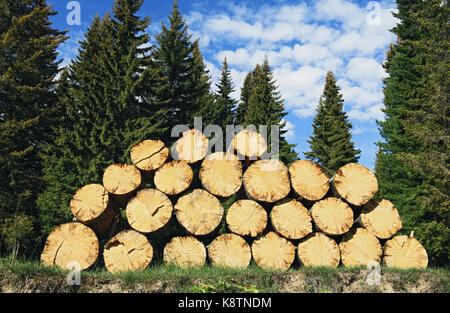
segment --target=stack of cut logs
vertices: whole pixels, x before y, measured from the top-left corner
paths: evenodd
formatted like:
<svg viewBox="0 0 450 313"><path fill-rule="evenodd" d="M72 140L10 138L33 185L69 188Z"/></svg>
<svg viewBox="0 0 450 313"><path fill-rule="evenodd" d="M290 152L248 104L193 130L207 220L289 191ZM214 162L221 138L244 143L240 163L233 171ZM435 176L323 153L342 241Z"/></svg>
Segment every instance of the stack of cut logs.
<svg viewBox="0 0 450 313"><path fill-rule="evenodd" d="M403 268L428 266L427 252L413 236L394 236L403 226L396 208L389 200L373 200L378 188L377 180L373 172L360 164L350 163L340 168L332 178L328 177L316 163L306 160L297 160L288 167L279 160L261 158L267 147L265 140L256 132L243 130L235 136L227 152L216 152L208 155L209 141L199 130L185 131L174 145L176 156L171 160L169 149L160 140L145 140L131 150L132 164L113 164L104 171L103 185L95 184L87 185L77 191L69 205L76 220L56 227L48 237L41 259L44 264L66 267L76 261L81 269L86 269L99 260L112 272L143 270L159 255L161 260L184 267L204 265L207 261L214 266L246 268L253 259L259 267L286 271L293 264L309 266L366 266L383 261L386 266ZM127 230L116 232L120 216L127 220ZM229 198L235 201L224 210L223 203Z"/></svg>

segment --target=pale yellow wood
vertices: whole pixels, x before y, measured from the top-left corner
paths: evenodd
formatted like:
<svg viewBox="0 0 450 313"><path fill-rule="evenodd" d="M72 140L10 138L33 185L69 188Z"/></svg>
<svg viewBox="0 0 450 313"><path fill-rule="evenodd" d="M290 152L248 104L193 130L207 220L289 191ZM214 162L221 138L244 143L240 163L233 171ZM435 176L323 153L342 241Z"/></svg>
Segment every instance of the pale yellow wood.
<svg viewBox="0 0 450 313"><path fill-rule="evenodd" d="M169 154L169 150L162 141L158 140L145 140L132 148L130 154L131 159L134 165L139 169L145 171L151 171L156 169L163 165L167 159Z"/></svg>
<svg viewBox="0 0 450 313"><path fill-rule="evenodd" d="M119 272L144 270L150 263L153 257L153 248L145 236L133 230L126 230L117 234L105 245L103 254L105 265L108 271L115 273Z"/></svg>
<svg viewBox="0 0 450 313"><path fill-rule="evenodd" d="M240 155L251 158L254 157L260 157L267 149L267 144L265 140L258 132L247 130L242 130L234 137L232 142L234 150L238 152Z"/></svg>
<svg viewBox="0 0 450 313"><path fill-rule="evenodd" d="M391 201L382 199L381 201L371 200L363 207L360 217L361 225L380 239L385 239L389 238L398 232L402 227L402 223L401 219L397 210Z"/></svg>
<svg viewBox="0 0 450 313"><path fill-rule="evenodd" d="M186 268L187 267L200 267L204 265L206 260L206 249L204 245L198 240L194 237L190 236L183 237L175 237L165 246L164 251L164 256L163 256L165 264L171 264Z"/></svg>
<svg viewBox="0 0 450 313"><path fill-rule="evenodd" d="M291 242L275 233L276 232L269 232L264 236L255 240L251 246L253 258L259 267L266 269L286 271L292 264L295 257L295 246Z"/></svg>
<svg viewBox="0 0 450 313"><path fill-rule="evenodd" d="M304 207L302 203L294 199L286 198L279 201L273 206L270 216L272 225L276 232L288 239L300 239L312 232L312 221L308 210Z"/></svg>
<svg viewBox="0 0 450 313"><path fill-rule="evenodd" d="M192 169L188 163L184 161L174 161L166 163L162 166L155 172L154 179L154 183L157 189L163 192L168 195L177 195L183 192L188 189L192 182L194 174Z"/></svg>
<svg viewBox="0 0 450 313"><path fill-rule="evenodd" d="M354 228L344 235L339 245L339 248L341 252L341 256L342 264L347 267L358 266L368 266L374 263L372 262L380 263L382 254L382 248L380 243L376 236L375 236L365 229L361 228Z"/></svg>
<svg viewBox="0 0 450 313"><path fill-rule="evenodd" d="M203 159L206 155L208 151L209 140L204 136L202 132L196 129L192 129L183 133L181 138L179 138L176 144L177 160L185 161L189 163L194 163Z"/></svg>
<svg viewBox="0 0 450 313"><path fill-rule="evenodd" d="M73 223L68 223L58 226L52 231L48 237L43 251L41 255L41 262L46 265L56 265L63 269L67 269L68 266L82 270L90 267L97 260L99 252L99 241L93 230L80 223L77 222Z"/></svg>
<svg viewBox="0 0 450 313"><path fill-rule="evenodd" d="M227 225L230 231L237 234L242 236L246 236L255 237L259 235L263 232L267 225L268 220L268 216L266 211L261 205L256 202L252 200L242 199L244 200L239 200L232 204L227 211L226 220Z"/></svg>
<svg viewBox="0 0 450 313"><path fill-rule="evenodd" d="M352 227L354 220L353 210L343 200L333 197L329 197L314 203L310 211L312 218L317 228L322 232L328 235L340 235L345 233Z"/></svg>
<svg viewBox="0 0 450 313"><path fill-rule="evenodd" d="M388 267L405 268L426 268L428 264L428 256L426 251L417 239L404 235L400 235L394 237L386 242L384 248L384 252L383 261Z"/></svg>
<svg viewBox="0 0 450 313"><path fill-rule="evenodd" d="M297 194L303 199L311 201L316 201L321 199L325 196L329 189L329 179L318 164L308 160L298 160L290 164L289 171L292 187Z"/></svg>
<svg viewBox="0 0 450 313"><path fill-rule="evenodd" d="M333 188L336 193L350 203L357 206L363 205L373 198L373 197L378 190L378 183L376 177L372 171L360 164L354 163L350 163L338 169L332 180Z"/></svg>
<svg viewBox="0 0 450 313"><path fill-rule="evenodd" d="M173 207L169 198L163 193L158 190L152 189L139 190L134 198L129 201L126 208L126 214L129 225L134 229L142 233L151 233L165 226L169 221L172 215Z"/></svg>
<svg viewBox="0 0 450 313"><path fill-rule="evenodd" d="M217 228L221 221L224 213L224 210L219 200L208 192L201 189L195 189L179 198L174 208L175 214L178 221L190 234L201 236L209 234Z"/></svg>
<svg viewBox="0 0 450 313"><path fill-rule="evenodd" d="M224 234L214 239L208 247L208 255L212 265L214 266L236 268L246 268L250 264L251 256L251 251L250 247L245 240L241 237L235 234Z"/></svg>
<svg viewBox="0 0 450 313"><path fill-rule="evenodd" d="M214 195L222 197L228 197L238 192L242 185L242 166L241 162L236 155L222 152L217 152L207 156L203 162L199 173L199 177L203 187L205 189Z"/></svg>
<svg viewBox="0 0 450 313"><path fill-rule="evenodd" d="M299 260L302 265L306 266L322 266L337 267L340 262L340 252L338 244L331 238L320 232L316 232L309 235L300 241L298 245L297 254Z"/></svg>
<svg viewBox="0 0 450 313"><path fill-rule="evenodd" d="M142 179L140 172L135 166L127 164L113 164L106 169L103 176L103 185L107 191L111 194L118 195L126 195L134 191L141 185Z"/></svg>
<svg viewBox="0 0 450 313"><path fill-rule="evenodd" d="M282 199L286 197L290 191L290 181L288 171L286 167L282 161L274 159L270 159L268 160L260 160L255 162L245 171L243 181L245 190L250 198L254 200L272 203Z"/></svg>

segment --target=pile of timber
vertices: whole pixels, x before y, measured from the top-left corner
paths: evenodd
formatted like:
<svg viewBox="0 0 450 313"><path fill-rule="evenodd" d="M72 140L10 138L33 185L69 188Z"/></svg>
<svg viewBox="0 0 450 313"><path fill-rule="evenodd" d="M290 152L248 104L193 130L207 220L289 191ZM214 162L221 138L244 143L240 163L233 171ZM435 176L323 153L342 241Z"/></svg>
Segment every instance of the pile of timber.
<svg viewBox="0 0 450 313"><path fill-rule="evenodd" d="M399 268L426 267L428 263L427 252L413 236L395 235L402 227L402 221L393 203L386 199L378 200L374 198L379 188L374 173L360 164L350 163L340 168L333 177L329 178L318 164L307 160L297 160L288 167L279 160L260 160L268 145L258 133L246 130L237 134L226 152L208 153L209 141L198 129L184 132L171 150L158 140L145 140L130 150L132 164L113 164L104 171L103 183L86 185L77 191L69 204L75 220L56 227L48 237L41 259L44 264L66 268L74 262L83 270L100 261L111 272L144 270L155 258L181 267L200 266L209 263L213 266L245 268L253 261L264 269L286 270L294 264L308 266L370 266L375 262ZM225 200L232 198L232 204L224 207ZM119 227L121 218L127 221ZM174 151L174 160L169 151Z"/></svg>

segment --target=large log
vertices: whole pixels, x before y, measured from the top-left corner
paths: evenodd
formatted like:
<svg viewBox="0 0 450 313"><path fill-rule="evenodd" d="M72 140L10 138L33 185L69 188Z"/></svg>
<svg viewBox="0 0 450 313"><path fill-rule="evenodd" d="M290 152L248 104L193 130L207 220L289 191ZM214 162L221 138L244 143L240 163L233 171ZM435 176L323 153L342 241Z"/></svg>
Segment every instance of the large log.
<svg viewBox="0 0 450 313"><path fill-rule="evenodd" d="M292 187L296 193L301 199L305 199L309 201L317 201L323 198L327 193L329 189L329 178L318 164L308 160L298 160L290 164L289 171Z"/></svg>
<svg viewBox="0 0 450 313"><path fill-rule="evenodd" d="M373 197L378 190L378 183L376 177L372 171L360 164L354 163L350 163L340 167L332 179L332 185L335 195L341 197L351 204L358 206L364 205L373 198Z"/></svg>
<svg viewBox="0 0 450 313"><path fill-rule="evenodd" d="M265 229L267 225L268 220L268 216L266 211L261 205L256 202L252 200L242 199L244 200L239 200L232 204L229 208L226 215L226 222L229 230L232 232L242 236L246 236L255 237L261 234Z"/></svg>
<svg viewBox="0 0 450 313"><path fill-rule="evenodd" d="M204 265L206 260L206 249L204 245L198 240L194 237L190 236L183 237L175 237L165 246L164 251L164 256L163 256L165 264L172 264L177 265L181 267L200 267Z"/></svg>
<svg viewBox="0 0 450 313"><path fill-rule="evenodd" d="M276 232L269 232L264 236L255 240L253 243L251 248L253 257L258 266L265 269L282 270L287 270L293 263L295 256L295 246L291 242L275 233Z"/></svg>
<svg viewBox="0 0 450 313"><path fill-rule="evenodd" d="M344 234L352 227L354 220L353 212L349 205L340 199L333 197L329 197L314 203L310 211L312 218L317 229L326 234L332 236Z"/></svg>
<svg viewBox="0 0 450 313"><path fill-rule="evenodd" d="M382 254L382 248L380 243L376 236L375 236L365 229L361 228L354 228L344 235L339 245L343 265L347 267L358 266L370 266L373 262L380 263Z"/></svg>
<svg viewBox="0 0 450 313"><path fill-rule="evenodd" d="M428 264L428 256L426 251L417 239L414 238L414 232L411 232L409 237L405 235L396 236L386 242L384 248L384 252L383 261L388 267L405 268L426 268Z"/></svg>
<svg viewBox="0 0 450 313"><path fill-rule="evenodd" d="M402 222L399 215L398 211L390 201L386 200L377 201L372 199L368 203L363 206L359 219L361 225L376 236L381 239L386 239L391 237L399 231L402 227Z"/></svg>
<svg viewBox="0 0 450 313"><path fill-rule="evenodd" d="M162 141L158 140L145 140L132 148L130 154L131 159L134 165L139 169L143 171L151 171L156 169L163 165L167 159L169 154L169 150Z"/></svg>
<svg viewBox="0 0 450 313"><path fill-rule="evenodd" d="M164 227L169 221L172 215L173 207L169 198L163 193L158 190L152 189L144 189L137 192L136 196L129 201L126 208L126 214L129 225L134 229L142 233L152 233Z"/></svg>
<svg viewBox="0 0 450 313"><path fill-rule="evenodd" d="M261 160L257 161L248 167L244 174L243 182L246 193L253 200L272 203L284 198L289 194L291 186L288 171L285 165L279 160L271 159L269 160Z"/></svg>
<svg viewBox="0 0 450 313"><path fill-rule="evenodd" d="M194 176L192 168L184 161L172 161L167 163L162 166L155 172L154 179L154 183L157 189L163 192L168 195L177 195L183 192L188 189L192 182Z"/></svg>
<svg viewBox="0 0 450 313"><path fill-rule="evenodd" d="M209 140L204 136L202 132L196 129L192 129L183 133L182 136L177 140L175 149L176 151L177 160L185 161L188 163L194 163L199 161L203 159L206 155L208 151Z"/></svg>
<svg viewBox="0 0 450 313"><path fill-rule="evenodd" d="M288 239L300 239L312 232L312 221L308 210L304 207L302 203L294 199L286 198L277 202L272 209L270 216L272 225L276 232Z"/></svg>
<svg viewBox="0 0 450 313"><path fill-rule="evenodd" d="M68 266L79 268L81 270L88 268L97 260L99 252L99 242L97 237L93 230L81 223L76 222L74 223L68 223L58 226L52 231L48 237L43 251L41 255L41 262L46 265L56 265L63 269L67 269Z"/></svg>
<svg viewBox="0 0 450 313"><path fill-rule="evenodd" d="M217 266L223 267L240 268L246 268L250 264L251 258L251 251L250 247L245 240L241 237L235 234L223 234L213 240L209 246L207 247L208 251L208 255L212 265Z"/></svg>
<svg viewBox="0 0 450 313"><path fill-rule="evenodd" d="M265 140L258 132L247 130L241 130L233 139L232 144L232 148L241 156L248 158L255 159L260 157L267 149L267 144Z"/></svg>
<svg viewBox="0 0 450 313"><path fill-rule="evenodd" d="M340 252L338 244L331 238L320 232L316 232L309 235L300 241L298 245L297 254L299 260L302 265L306 266L322 266L337 267L340 262Z"/></svg>
<svg viewBox="0 0 450 313"><path fill-rule="evenodd" d="M215 230L219 225L222 219L224 212L224 210L219 200L208 192L201 189L196 189L191 191L179 198L174 208L175 214L178 221L190 234L200 236L209 234Z"/></svg>
<svg viewBox="0 0 450 313"><path fill-rule="evenodd" d="M142 181L142 177L140 172L135 166L127 164L113 164L106 169L103 175L103 185L107 191L111 194L118 196L128 196L133 192L141 185Z"/></svg>
<svg viewBox="0 0 450 313"><path fill-rule="evenodd" d="M228 197L238 192L242 185L242 166L241 162L236 155L222 152L217 152L209 155L203 160L199 174L199 177L203 187L205 189L214 195L222 197Z"/></svg>
<svg viewBox="0 0 450 313"><path fill-rule="evenodd" d="M101 237L107 236L112 222L116 214L115 206L106 189L101 184L90 184L78 189L70 203L70 207L73 214L77 220L90 227Z"/></svg>
<svg viewBox="0 0 450 313"><path fill-rule="evenodd" d="M103 253L105 265L108 271L115 273L119 272L143 270L149 265L153 257L153 248L145 236L133 230L126 230L117 234L105 245Z"/></svg>

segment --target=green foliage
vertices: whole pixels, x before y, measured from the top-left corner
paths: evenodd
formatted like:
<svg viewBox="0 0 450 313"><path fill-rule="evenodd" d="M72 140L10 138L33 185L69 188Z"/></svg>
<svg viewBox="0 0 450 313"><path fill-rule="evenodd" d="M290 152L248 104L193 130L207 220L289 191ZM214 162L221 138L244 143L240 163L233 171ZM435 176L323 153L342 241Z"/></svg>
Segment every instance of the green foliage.
<svg viewBox="0 0 450 313"><path fill-rule="evenodd" d="M189 292L196 293L260 293L261 291L257 289L255 285L245 286L241 286L237 284L230 283L221 280L214 284L212 283L199 284L201 285L189 287Z"/></svg>
<svg viewBox="0 0 450 313"><path fill-rule="evenodd" d="M313 125L313 134L308 142L310 146L311 151L304 153L307 158L320 164L326 173L331 176L342 166L349 163L358 162L360 151L354 148L354 144L351 140L351 131L352 125L348 122L348 118L345 112L343 112L343 97L337 84L333 74L330 70L327 74L324 91L320 99Z"/></svg>

